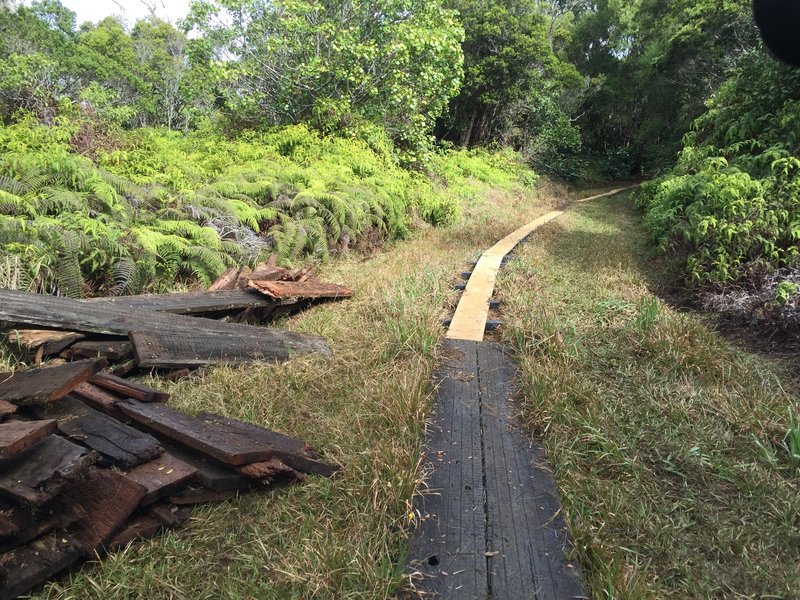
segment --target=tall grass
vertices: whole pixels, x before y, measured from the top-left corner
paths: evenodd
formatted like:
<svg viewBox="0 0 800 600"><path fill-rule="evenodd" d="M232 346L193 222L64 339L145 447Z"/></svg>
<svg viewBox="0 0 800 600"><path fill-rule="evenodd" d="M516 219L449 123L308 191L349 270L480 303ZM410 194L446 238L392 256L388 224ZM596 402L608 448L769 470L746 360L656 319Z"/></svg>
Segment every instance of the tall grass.
<svg viewBox="0 0 800 600"><path fill-rule="evenodd" d="M731 346L696 315L676 310L653 295L660 272L649 253L639 217L624 198L611 198L580 206L532 237L501 274L498 284L505 314L507 340L516 346L522 370L521 385L525 397L523 417L530 430L542 434L554 469L577 550L594 598L797 598L800 587L800 480L783 445L791 443L787 406L796 412L800 381L785 364Z"/></svg>

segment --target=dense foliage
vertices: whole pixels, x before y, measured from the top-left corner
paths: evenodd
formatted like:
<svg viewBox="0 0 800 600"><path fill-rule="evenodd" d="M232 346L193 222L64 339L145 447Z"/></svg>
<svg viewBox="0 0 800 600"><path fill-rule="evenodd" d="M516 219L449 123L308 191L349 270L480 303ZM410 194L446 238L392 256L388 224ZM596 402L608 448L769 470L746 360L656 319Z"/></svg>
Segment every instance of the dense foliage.
<svg viewBox="0 0 800 600"><path fill-rule="evenodd" d="M197 131L188 135L163 129L141 128L119 135L116 146L92 160L75 152L74 137L81 130L80 119L61 116L49 125L41 125L32 116L0 130L0 268L4 281L12 279L33 287L78 296L88 293L127 293L165 289L180 281L209 283L228 265L252 263L274 252L284 263L303 257L320 259L355 246L404 237L414 216L437 226L454 222L460 203L483 181L497 185L513 185L521 168L512 157L489 156L479 152L450 152L433 158L441 183L397 166L389 139L379 132L352 139L324 137L302 125L262 133L250 132L232 140L212 131Z"/></svg>
<svg viewBox="0 0 800 600"><path fill-rule="evenodd" d="M37 224L15 229L15 243L53 248L30 253L32 263L82 264L82 277L107 290L129 289L111 284L129 260L155 281L188 276L206 279L231 260L249 259L273 246L283 260L325 256L358 240L404 236L414 213L434 225L453 222L460 196L473 193L463 178L449 182L451 195L433 191L457 158L442 148L511 148L538 171L569 178L618 178L651 173L670 173L646 186L639 199L655 242L675 257L693 285L721 288L760 276L782 298L789 290L798 260L796 75L776 62L760 47L748 0L490 0L346 0L195 0L179 28L151 16L128 26L114 18L82 24L56 0L35 0L28 6L0 9L0 112L6 156L2 160L4 218ZM120 237L76 223L79 237L52 236L63 210L126 233ZM457 155L481 173L488 157ZM161 258L155 267L139 260L140 247ZM77 293L79 277L58 287ZM151 229L172 237L157 243ZM127 271L120 281L144 279Z"/></svg>

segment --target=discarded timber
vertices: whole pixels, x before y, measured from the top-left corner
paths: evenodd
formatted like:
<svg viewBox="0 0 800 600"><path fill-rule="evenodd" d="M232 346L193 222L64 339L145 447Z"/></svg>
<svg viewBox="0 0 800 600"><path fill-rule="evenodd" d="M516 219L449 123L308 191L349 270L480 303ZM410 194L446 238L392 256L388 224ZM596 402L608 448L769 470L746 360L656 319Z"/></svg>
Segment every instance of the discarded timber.
<svg viewBox="0 0 800 600"><path fill-rule="evenodd" d="M77 332L30 329L19 329L8 332L6 339L9 343L14 344L21 350L27 353L31 353L39 351L45 356L59 353L73 343L84 338L85 336Z"/></svg>
<svg viewBox="0 0 800 600"><path fill-rule="evenodd" d="M148 510L148 514L161 522L166 527L174 528L182 526L191 517L192 509L187 506L173 506L163 503L157 503L150 506Z"/></svg>
<svg viewBox="0 0 800 600"><path fill-rule="evenodd" d="M127 398L132 398L144 402L166 402L169 398L169 393L153 388L148 387L133 381L110 375L104 373L100 373L93 376L89 381L93 384L119 394Z"/></svg>
<svg viewBox="0 0 800 600"><path fill-rule="evenodd" d="M251 463L243 466L239 468L240 473L250 478L255 479L264 484L270 483L277 478L279 478L289 483L302 480L306 477L303 474L290 467L277 458L274 458L267 461Z"/></svg>
<svg viewBox="0 0 800 600"><path fill-rule="evenodd" d="M116 405L124 399L114 394L109 391L90 382L84 382L75 388L71 393L71 395L78 397L87 404L106 413L112 414L116 414Z"/></svg>
<svg viewBox="0 0 800 600"><path fill-rule="evenodd" d="M62 493L62 498L66 504L76 505L82 518L70 529L78 543L88 555L104 549L108 543L137 507L146 493L146 488L111 469L92 468L80 481L66 488Z"/></svg>
<svg viewBox="0 0 800 600"><path fill-rule="evenodd" d="M72 362L52 367L42 367L17 371L10 373L0 373L0 398L19 406L37 405L44 404L60 399L81 383L87 380L107 365L105 359Z"/></svg>
<svg viewBox="0 0 800 600"><path fill-rule="evenodd" d="M0 422L6 417L10 415L16 413L17 409L16 405L10 403L4 400L0 400Z"/></svg>
<svg viewBox="0 0 800 600"><path fill-rule="evenodd" d="M282 300L290 298L305 299L342 299L351 297L353 293L350 289L340 285L315 281L296 282L292 281L250 280L249 286L268 296L277 300Z"/></svg>
<svg viewBox="0 0 800 600"><path fill-rule="evenodd" d="M67 350L65 355L72 359L79 358L104 358L115 361L130 357L133 352L133 348L130 342L126 341L82 341L74 344Z"/></svg>
<svg viewBox="0 0 800 600"><path fill-rule="evenodd" d="M253 488L256 484L252 479L245 476L238 471L211 458L186 448L171 444L164 444L168 452L197 470L194 478L196 482L200 484L209 491L220 492L236 492L240 490Z"/></svg>
<svg viewBox="0 0 800 600"><path fill-rule="evenodd" d="M266 359L282 361L288 359L292 353L319 353L330 356L330 350L325 339L316 335L223 322L213 320L139 309L126 309L99 303L36 294L0 288L0 321L30 324L58 329L126 336L133 330L170 337L193 336L211 339L216 337L239 340L244 344L253 344L252 338L259 341L261 351ZM214 352L207 352L208 358L214 358Z"/></svg>
<svg viewBox="0 0 800 600"><path fill-rule="evenodd" d="M238 364L259 361L271 362L285 360L290 355L281 353L276 354L273 349L261 339L228 336L200 331L190 332L152 331L148 332L132 331L130 337L134 345L135 355L138 365L143 368L194 368L214 364Z"/></svg>
<svg viewBox="0 0 800 600"><path fill-rule="evenodd" d="M67 397L58 402L35 410L38 417L57 419L58 430L66 437L96 451L115 465L127 469L132 468L155 459L164 453L164 449L158 441L150 435L123 423L86 405L78 399Z"/></svg>
<svg viewBox="0 0 800 600"><path fill-rule="evenodd" d="M194 416L179 412L160 404L149 404L129 400L119 405L120 410L132 420L173 441L206 454L224 463L236 466L278 458L293 469L304 472L331 476L338 470L338 466L319 460L317 454L302 440L239 421L205 413Z"/></svg>
<svg viewBox="0 0 800 600"><path fill-rule="evenodd" d="M30 505L40 505L49 500L60 491L65 485L78 476L96 462L97 455L58 436L52 435L38 442L28 450L10 459L0 475L0 495Z"/></svg>
<svg viewBox="0 0 800 600"><path fill-rule="evenodd" d="M141 502L142 506L150 504L180 489L197 474L198 470L194 467L182 461L167 452L149 462L139 465L126 474L128 478L145 487L147 491Z"/></svg>
<svg viewBox="0 0 800 600"><path fill-rule="evenodd" d="M250 308L268 308L274 304L274 300L265 297L254 290L220 290L194 293L150 294L134 296L108 297L90 299L89 302L127 309L144 309L154 311L185 315L192 315L222 313L227 313L244 310Z"/></svg>
<svg viewBox="0 0 800 600"><path fill-rule="evenodd" d="M9 458L21 452L47 436L56 432L56 422L53 420L44 420L42 421L14 421L7 423L0 424L0 460Z"/></svg>
<svg viewBox="0 0 800 600"><path fill-rule="evenodd" d="M57 531L40 538L29 544L13 550L0 556L0 572L5 573L5 579L0 574L0 600L11 600L59 572L65 569L82 557L83 552L79 545L67 534Z"/></svg>
<svg viewBox="0 0 800 600"><path fill-rule="evenodd" d="M19 546L23 545L55 529L64 529L76 522L79 517L73 506L66 506L57 498L39 507L26 507L9 503L0 503L0 553L4 553Z"/></svg>
<svg viewBox="0 0 800 600"><path fill-rule="evenodd" d="M168 501L172 504L180 506L212 502L219 502L226 501L237 496L238 489L222 490L211 490L204 487L188 487L168 497Z"/></svg>
<svg viewBox="0 0 800 600"><path fill-rule="evenodd" d="M113 537L107 545L108 550L112 551L124 548L134 541L149 539L157 536L163 528L162 522L148 515L138 515L131 518L124 527L116 534Z"/></svg>

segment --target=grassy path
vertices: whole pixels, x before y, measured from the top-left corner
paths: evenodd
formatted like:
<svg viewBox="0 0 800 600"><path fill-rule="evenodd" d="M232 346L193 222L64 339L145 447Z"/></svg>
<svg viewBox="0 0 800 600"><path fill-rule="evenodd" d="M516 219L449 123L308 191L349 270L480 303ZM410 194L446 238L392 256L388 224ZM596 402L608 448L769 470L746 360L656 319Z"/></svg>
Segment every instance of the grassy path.
<svg viewBox="0 0 800 600"><path fill-rule="evenodd" d="M531 430L543 434L587 578L595 598L711 598L800 598L800 473L790 464L782 441L788 422L788 407L797 407L799 385L784 365L731 347L693 314L679 313L663 303L647 289L659 277L631 202L622 196L581 205L539 232L502 271L498 283L507 324L504 335L517 349L523 370L523 414Z"/></svg>
<svg viewBox="0 0 800 600"><path fill-rule="evenodd" d="M423 229L414 237L368 259L352 255L333 261L323 268L322 277L352 286L356 297L345 302L315 307L286 326L328 336L335 358L300 357L285 365L206 369L201 378L164 386L173 394L171 403L189 411L209 410L241 418L305 438L328 458L344 464L343 476L334 480L311 477L302 485L263 494L247 494L229 502L198 508L186 527L118 553L44 589L43 598L252 599L374 599L390 597L403 580L405 537L412 494L417 482L417 463L437 346L443 336L442 319L452 310L457 296L452 287L468 259L514 229L551 208L529 190L498 191L487 188L466 208L462 224L448 229Z"/></svg>
<svg viewBox="0 0 800 600"><path fill-rule="evenodd" d="M580 205L540 231L521 248L497 281L504 304L505 338L515 346L524 370L521 407L530 430L543 433L584 569L595 597L798 597L800 551L798 478L780 447L789 404L796 401L799 386L780 365L728 347L694 316L675 312L647 291L654 276L637 215L623 196ZM165 385L180 408L221 412L303 437L346 468L339 479L310 478L305 484L199 508L185 528L111 556L45 588L39 598L311 599L377 599L390 597L403 581L405 538L437 346L444 334L440 319L452 312L457 296L451 287L468 260L511 231L563 203L564 195L543 193L538 200L526 190L495 191L488 188L467 207L461 225L442 230L427 229L369 259L350 255L325 265L322 276L354 287L355 299L312 309L286 326L328 336L336 356L330 361L304 356L285 365L205 370L199 379Z"/></svg>

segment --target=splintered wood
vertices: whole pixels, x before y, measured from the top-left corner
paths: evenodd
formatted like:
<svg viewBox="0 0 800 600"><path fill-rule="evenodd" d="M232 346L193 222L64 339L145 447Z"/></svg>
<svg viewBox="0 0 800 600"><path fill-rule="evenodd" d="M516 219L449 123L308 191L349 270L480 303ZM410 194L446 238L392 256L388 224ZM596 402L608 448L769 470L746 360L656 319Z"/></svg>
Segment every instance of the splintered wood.
<svg viewBox="0 0 800 600"><path fill-rule="evenodd" d="M94 372L106 362L90 360L48 368L38 368L6 374L0 385L0 407L7 401L14 418L0 423L0 600L15 598L82 559L95 557L187 522L194 504L227 500L249 490L262 489L273 482L292 483L304 480L305 474L333 475L339 467L322 459L305 441L247 423L204 412L194 417L164 405L169 395L141 384Z"/></svg>

